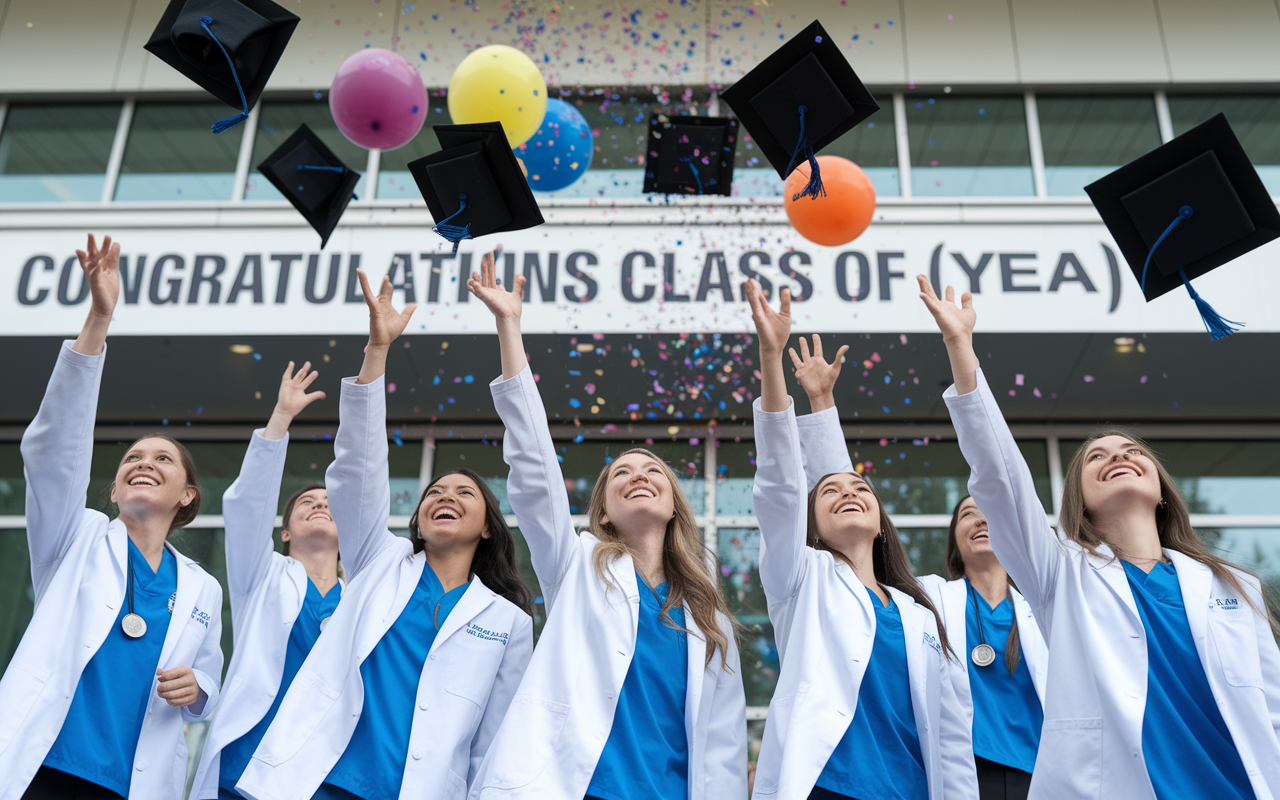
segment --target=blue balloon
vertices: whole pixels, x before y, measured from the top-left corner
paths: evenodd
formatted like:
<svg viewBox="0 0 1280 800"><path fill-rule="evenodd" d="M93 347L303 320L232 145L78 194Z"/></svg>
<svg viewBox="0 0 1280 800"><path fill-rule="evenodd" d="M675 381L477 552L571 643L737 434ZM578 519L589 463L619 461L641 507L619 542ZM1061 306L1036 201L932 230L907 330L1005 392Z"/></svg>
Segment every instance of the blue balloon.
<svg viewBox="0 0 1280 800"><path fill-rule="evenodd" d="M565 188L578 179L590 166L594 149L591 128L581 113L569 103L558 99L548 99L545 117L538 131L526 142L516 148L515 153L525 165L529 185L533 190L547 192Z"/></svg>

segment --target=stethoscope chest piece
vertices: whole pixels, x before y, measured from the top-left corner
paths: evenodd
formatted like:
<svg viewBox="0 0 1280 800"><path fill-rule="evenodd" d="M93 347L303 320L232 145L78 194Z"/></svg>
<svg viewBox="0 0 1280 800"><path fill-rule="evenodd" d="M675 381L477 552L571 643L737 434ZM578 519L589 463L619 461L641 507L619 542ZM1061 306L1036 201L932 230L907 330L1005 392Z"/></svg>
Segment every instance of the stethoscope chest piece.
<svg viewBox="0 0 1280 800"><path fill-rule="evenodd" d="M327 616L320 620L319 625L319 629L322 633L324 631L332 616Z"/></svg>
<svg viewBox="0 0 1280 800"><path fill-rule="evenodd" d="M974 647L971 652L971 658L974 664L979 667L985 667L990 665L995 661L996 655L994 648L987 644L983 643Z"/></svg>
<svg viewBox="0 0 1280 800"><path fill-rule="evenodd" d="M135 639L142 637L146 633L147 625L143 617L135 613L130 612L123 617L121 621L121 626L124 633L129 637Z"/></svg>

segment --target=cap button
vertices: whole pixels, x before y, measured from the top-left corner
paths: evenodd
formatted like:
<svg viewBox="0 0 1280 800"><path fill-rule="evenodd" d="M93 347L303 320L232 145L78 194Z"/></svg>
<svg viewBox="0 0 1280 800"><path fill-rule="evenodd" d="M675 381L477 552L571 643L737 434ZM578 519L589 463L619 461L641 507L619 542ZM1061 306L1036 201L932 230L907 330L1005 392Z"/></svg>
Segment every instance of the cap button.
<svg viewBox="0 0 1280 800"><path fill-rule="evenodd" d="M1194 214L1193 209L1188 205L1184 205L1179 209L1178 216L1184 219L1188 218Z"/></svg>

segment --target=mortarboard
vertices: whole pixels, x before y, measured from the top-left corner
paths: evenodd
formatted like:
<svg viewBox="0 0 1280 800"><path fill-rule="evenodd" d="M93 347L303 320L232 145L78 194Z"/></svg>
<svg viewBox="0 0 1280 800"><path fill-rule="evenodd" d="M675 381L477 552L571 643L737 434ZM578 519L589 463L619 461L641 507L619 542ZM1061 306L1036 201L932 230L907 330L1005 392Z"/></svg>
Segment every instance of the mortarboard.
<svg viewBox="0 0 1280 800"><path fill-rule="evenodd" d="M436 223L432 230L454 244L454 254L461 240L491 233L531 228L544 222L536 201L499 121L469 124L432 126L442 150L409 163L408 167L418 186Z"/></svg>
<svg viewBox="0 0 1280 800"><path fill-rule="evenodd" d="M1220 339L1235 331L1239 325L1221 317L1193 290L1190 281L1280 236L1280 214L1224 116L1220 114L1084 188L1138 280L1148 302L1184 284L1201 313L1212 339Z"/></svg>
<svg viewBox="0 0 1280 800"><path fill-rule="evenodd" d="M650 119L645 164L645 178L643 188L644 193L731 195L738 121L731 118L683 116L670 117L656 112Z"/></svg>
<svg viewBox="0 0 1280 800"><path fill-rule="evenodd" d="M361 175L348 167L303 123L299 128L259 165L258 169L290 202L321 236L322 250L351 199Z"/></svg>
<svg viewBox="0 0 1280 800"><path fill-rule="evenodd" d="M808 158L811 171L809 183L795 198L824 194L815 153L880 109L878 104L859 79L843 54L819 23L815 21L775 51L721 95L784 181L799 162Z"/></svg>
<svg viewBox="0 0 1280 800"><path fill-rule="evenodd" d="M299 21L297 16L269 0L171 0L145 48L222 101L233 107L243 107L241 113L213 124L212 131L219 134L247 118L249 110L257 101Z"/></svg>

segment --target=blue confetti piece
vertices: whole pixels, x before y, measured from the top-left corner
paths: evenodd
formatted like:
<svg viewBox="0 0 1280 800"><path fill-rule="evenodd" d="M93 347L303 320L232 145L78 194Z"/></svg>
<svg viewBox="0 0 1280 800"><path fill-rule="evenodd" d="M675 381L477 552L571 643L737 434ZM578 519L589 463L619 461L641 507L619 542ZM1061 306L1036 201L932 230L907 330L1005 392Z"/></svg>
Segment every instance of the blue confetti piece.
<svg viewBox="0 0 1280 800"><path fill-rule="evenodd" d="M581 402L576 398L571 398L569 401L569 405L574 408L578 408L581 406Z"/></svg>
<svg viewBox="0 0 1280 800"><path fill-rule="evenodd" d="M469 384L474 383L474 376L469 374L464 377L464 383Z"/></svg>
<svg viewBox="0 0 1280 800"><path fill-rule="evenodd" d="M260 353L255 352L253 355L254 360L258 361L262 360L262 356Z"/></svg>
<svg viewBox="0 0 1280 800"><path fill-rule="evenodd" d="M890 413L890 409L886 406L882 406L882 411L885 413Z"/></svg>

